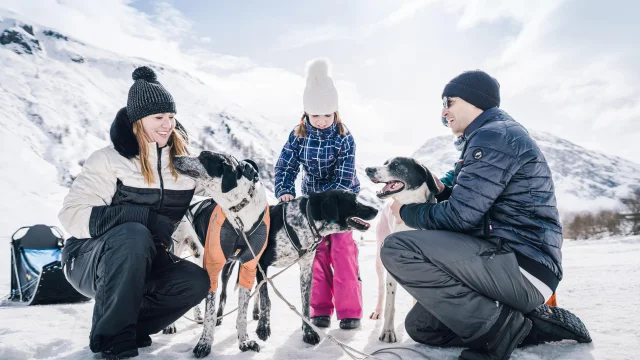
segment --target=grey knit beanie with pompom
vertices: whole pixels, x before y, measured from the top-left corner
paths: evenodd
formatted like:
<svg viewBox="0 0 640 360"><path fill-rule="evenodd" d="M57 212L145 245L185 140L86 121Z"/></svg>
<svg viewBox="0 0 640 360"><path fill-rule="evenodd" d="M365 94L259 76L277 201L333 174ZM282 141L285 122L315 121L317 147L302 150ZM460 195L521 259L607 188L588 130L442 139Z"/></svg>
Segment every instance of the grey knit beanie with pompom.
<svg viewBox="0 0 640 360"><path fill-rule="evenodd" d="M161 113L176 113L176 109L173 97L157 80L155 72L150 68L146 66L142 66L135 69L132 75L134 82L129 91L126 109L128 117L132 124L136 121L150 115Z"/></svg>

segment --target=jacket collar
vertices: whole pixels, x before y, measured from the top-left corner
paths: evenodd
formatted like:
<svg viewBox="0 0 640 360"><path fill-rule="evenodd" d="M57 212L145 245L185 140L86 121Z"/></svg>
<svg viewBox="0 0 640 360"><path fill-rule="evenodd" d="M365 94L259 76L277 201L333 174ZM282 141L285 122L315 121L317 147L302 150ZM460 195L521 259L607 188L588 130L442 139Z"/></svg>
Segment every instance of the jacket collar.
<svg viewBox="0 0 640 360"><path fill-rule="evenodd" d="M306 120L305 123L306 131L308 135L313 137L320 138L327 138L331 136L336 133L336 130L337 126L335 122L331 124L328 128L324 129L319 129L314 127L310 124L309 120Z"/></svg>
<svg viewBox="0 0 640 360"><path fill-rule="evenodd" d="M115 150L122 156L128 159L138 156L140 151L135 135L133 134L132 125L127 114L126 107L119 110L110 128L110 138ZM150 156L157 157L157 143L149 143L150 148L149 150ZM181 130L186 136L186 132L181 124L176 119L176 129ZM162 149L163 153L163 156L168 153L170 147L169 144Z"/></svg>
<svg viewBox="0 0 640 360"><path fill-rule="evenodd" d="M481 127L486 123L492 120L495 120L496 116L502 112L499 108L494 107L484 111L470 123L467 127L464 132L464 139L468 139L471 134Z"/></svg>

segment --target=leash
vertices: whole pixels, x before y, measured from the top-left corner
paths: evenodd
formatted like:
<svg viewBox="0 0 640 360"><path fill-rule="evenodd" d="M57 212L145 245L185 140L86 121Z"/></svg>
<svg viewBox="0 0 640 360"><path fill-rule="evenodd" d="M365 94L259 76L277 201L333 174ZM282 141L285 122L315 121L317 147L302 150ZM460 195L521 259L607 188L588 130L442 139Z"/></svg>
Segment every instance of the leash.
<svg viewBox="0 0 640 360"><path fill-rule="evenodd" d="M333 336L324 332L314 325L299 312L295 306L288 301L280 292L274 284L272 280L302 260L303 256L317 249L323 238L320 233L311 217L309 202L306 203L306 216L311 232L315 239L314 243L299 256L298 259L287 266L271 277L267 277L258 260L257 267L263 278L249 298L250 299L256 295L262 286L268 283L279 298L311 328L317 333L322 335L341 347L344 352L353 360L365 360L369 359L384 360L373 355L380 354L390 354L402 360L401 356L390 350L405 350L414 352L426 359L429 360L428 356L414 349L406 347L388 347L379 349L370 354L364 352L356 349L340 341ZM258 258L257 257L244 231L244 223L236 216L232 216L235 222L254 259ZM237 311L238 307L216 318L216 321L225 317ZM199 322L183 315L182 317L197 324ZM286 220L285 213L283 208L283 220ZM287 229L287 234L290 241L292 240ZM180 261L194 255L190 255L177 261ZM187 217L189 221L192 222L192 218Z"/></svg>
<svg viewBox="0 0 640 360"><path fill-rule="evenodd" d="M375 359L382 360L370 354L368 354L353 348L341 342L331 335L325 333L315 326L300 313L295 306L285 299L285 298L274 285L270 278L269 279L259 263L257 261L257 266L262 275L271 286L278 297L287 304L288 307L294 312L309 326L315 331L322 334L327 338L342 348L345 353L355 360ZM246 242L254 258L257 257L247 238L243 230L244 227L241 221L238 217L234 217L234 220L241 231L242 235ZM362 357L358 357L351 352L361 355ZM310 218L309 221L311 223Z"/></svg>

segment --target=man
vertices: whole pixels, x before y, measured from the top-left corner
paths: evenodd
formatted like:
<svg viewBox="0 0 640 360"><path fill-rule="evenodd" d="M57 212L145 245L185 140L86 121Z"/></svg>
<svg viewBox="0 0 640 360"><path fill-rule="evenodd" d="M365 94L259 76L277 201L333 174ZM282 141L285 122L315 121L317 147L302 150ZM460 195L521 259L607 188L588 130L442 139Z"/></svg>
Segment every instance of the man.
<svg viewBox="0 0 640 360"><path fill-rule="evenodd" d="M561 250L562 234L550 168L537 145L524 128L500 108L499 82L483 71L467 71L452 80L444 87L442 118L444 124L465 141L461 156L456 165L451 188L439 183L438 204L393 204L392 209L398 221L420 230L395 233L386 238L381 250L381 259L387 270L418 302L407 316L405 323L407 332L415 341L431 345L468 347L460 354L460 359L507 359L519 344L534 344L565 339L590 342L589 333L579 319L566 310L543 305L553 294L562 278Z"/></svg>

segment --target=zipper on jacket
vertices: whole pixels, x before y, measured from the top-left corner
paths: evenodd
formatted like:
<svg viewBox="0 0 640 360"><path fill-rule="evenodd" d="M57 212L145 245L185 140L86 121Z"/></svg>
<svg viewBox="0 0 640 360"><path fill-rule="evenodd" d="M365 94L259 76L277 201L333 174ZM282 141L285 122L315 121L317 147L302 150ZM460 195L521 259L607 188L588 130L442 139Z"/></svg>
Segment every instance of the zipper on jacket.
<svg viewBox="0 0 640 360"><path fill-rule="evenodd" d="M161 173L162 167L162 162L161 158L162 152L162 148L158 147L157 150L157 159L158 157L157 165L160 187L160 200L158 205L158 209L159 211L162 207L163 197L164 193L162 171Z"/></svg>

